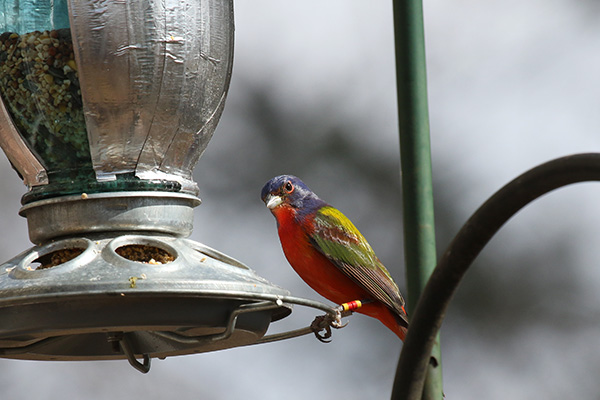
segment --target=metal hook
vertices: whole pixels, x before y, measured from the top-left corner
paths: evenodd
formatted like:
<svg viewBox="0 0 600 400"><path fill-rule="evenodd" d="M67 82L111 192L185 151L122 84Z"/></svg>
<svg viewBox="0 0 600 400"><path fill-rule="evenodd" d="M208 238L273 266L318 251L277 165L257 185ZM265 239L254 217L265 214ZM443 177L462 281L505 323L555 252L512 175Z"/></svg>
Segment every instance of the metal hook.
<svg viewBox="0 0 600 400"><path fill-rule="evenodd" d="M143 354L143 363L139 362L136 358L131 345L128 335L122 333L114 338L119 341L118 342L122 352L126 356L129 363L132 367L144 374L150 371L151 364L151 359L148 354Z"/></svg>

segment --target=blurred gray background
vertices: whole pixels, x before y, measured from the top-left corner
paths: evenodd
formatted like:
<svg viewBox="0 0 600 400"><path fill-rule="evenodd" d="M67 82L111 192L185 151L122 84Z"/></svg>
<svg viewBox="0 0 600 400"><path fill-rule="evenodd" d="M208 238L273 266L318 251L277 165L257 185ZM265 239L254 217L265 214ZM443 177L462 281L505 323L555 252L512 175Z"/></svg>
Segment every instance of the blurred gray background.
<svg viewBox="0 0 600 400"><path fill-rule="evenodd" d="M236 2L236 45L233 77L226 108L214 138L194 172L204 203L196 209L194 239L216 248L248 264L262 276L300 296L323 300L300 280L286 262L279 245L274 220L259 198L261 186L273 176L288 172L299 176L320 196L343 211L359 227L403 289L404 283L392 15L391 1L337 0L255 0ZM438 244L440 253L470 214L497 189L519 174L540 163L570 153L600 151L600 2L591 0L428 1L424 3ZM551 194L535 202L510 221L483 252L461 286L441 331L445 388L447 399L599 398L600 388L600 296L598 184L580 184ZM124 362L41 362L0 360L1 399L143 399L389 399L401 342L376 320L355 314L346 328L335 332L333 343L323 345L310 336L278 343L154 361L150 374L142 375ZM5 261L30 246L25 220L17 215L24 187L4 157L0 157L2 224L5 234L0 244L0 260ZM290 318L272 325L273 332L299 327L311 322L314 312L298 309Z"/></svg>

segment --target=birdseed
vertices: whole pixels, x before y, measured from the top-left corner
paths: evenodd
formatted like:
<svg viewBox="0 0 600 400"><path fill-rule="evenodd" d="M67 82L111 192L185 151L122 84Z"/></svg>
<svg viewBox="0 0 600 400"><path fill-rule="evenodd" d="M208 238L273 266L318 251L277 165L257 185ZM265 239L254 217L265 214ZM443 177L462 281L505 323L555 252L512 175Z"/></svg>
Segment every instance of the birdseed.
<svg viewBox="0 0 600 400"><path fill-rule="evenodd" d="M22 34L10 32L0 34L0 92L17 128L27 143L41 158L47 169L75 168L90 160L89 147L83 112L77 65L74 56L70 28L55 30Z"/></svg>
<svg viewBox="0 0 600 400"><path fill-rule="evenodd" d="M33 263L41 263L36 269L37 270L50 268L64 263L69 261L80 255L85 249L79 248L70 248L66 249L57 250L42 256L36 259Z"/></svg>
<svg viewBox="0 0 600 400"><path fill-rule="evenodd" d="M175 258L169 253L161 248L145 245L126 245L118 248L114 251L121 256L132 261L141 262L153 265L165 264L174 261Z"/></svg>

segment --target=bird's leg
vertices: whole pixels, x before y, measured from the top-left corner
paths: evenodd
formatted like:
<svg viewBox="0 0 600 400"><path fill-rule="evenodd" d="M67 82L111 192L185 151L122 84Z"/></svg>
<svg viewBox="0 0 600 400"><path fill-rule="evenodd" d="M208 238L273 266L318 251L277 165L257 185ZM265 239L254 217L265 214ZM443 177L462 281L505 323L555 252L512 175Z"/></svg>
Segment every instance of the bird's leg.
<svg viewBox="0 0 600 400"><path fill-rule="evenodd" d="M342 317L345 317L350 315L355 311L360 308L364 305L373 302L373 300L369 299L366 299L362 300L356 300L341 304L337 309L340 311Z"/></svg>
<svg viewBox="0 0 600 400"><path fill-rule="evenodd" d="M332 336L331 332L331 328L340 329L346 326L348 322L342 324L342 318L351 315L356 310L360 308L365 304L371 303L374 300L368 299L363 300L356 300L345 303L342 304L335 309L335 318L328 314L321 316L317 316L311 324L311 328L319 341L326 343L331 342L328 339ZM324 330L326 332L321 335L320 332Z"/></svg>
<svg viewBox="0 0 600 400"><path fill-rule="evenodd" d="M363 303L363 301L359 300L356 300L345 303L344 303L337 307L337 309L341 314L342 317L345 317L351 315L353 311L354 311L362 307Z"/></svg>
<svg viewBox="0 0 600 400"><path fill-rule="evenodd" d="M336 311L334 319L330 321L330 326L336 329L339 329L345 327L348 323L347 321L344 325L344 323L342 323L342 316L350 315L348 314L343 314L343 309L341 305L334 310ZM346 304L348 303L343 303Z"/></svg>
<svg viewBox="0 0 600 400"><path fill-rule="evenodd" d="M313 332L319 341L326 343L330 342L332 340L327 340L332 336L331 332L331 328L339 329L345 327L347 323L343 324L341 319L342 317L342 309L339 307L333 310L335 311L335 316L328 314L316 317L314 321L311 324L311 328ZM320 332L324 330L325 331L322 335Z"/></svg>
<svg viewBox="0 0 600 400"><path fill-rule="evenodd" d="M355 300L348 302L342 304L337 307L336 319L332 322L331 326L337 329L344 327L349 323L343 324L342 325L341 318L346 317L352 314L356 310L360 308L365 304L372 302L369 298L364 300Z"/></svg>

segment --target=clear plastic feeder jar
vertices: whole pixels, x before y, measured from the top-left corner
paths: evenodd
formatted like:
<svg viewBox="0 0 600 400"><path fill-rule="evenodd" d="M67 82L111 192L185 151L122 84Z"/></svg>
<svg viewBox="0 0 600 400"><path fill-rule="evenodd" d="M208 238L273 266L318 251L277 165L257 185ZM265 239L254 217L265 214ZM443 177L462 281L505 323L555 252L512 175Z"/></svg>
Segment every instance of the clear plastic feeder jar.
<svg viewBox="0 0 600 400"><path fill-rule="evenodd" d="M200 0L167 4L159 0L110 2L63 0L1 0L0 9L0 142L9 159L30 189L23 199L24 203L64 195L121 191L164 191L197 194L197 186L192 178L192 170L211 138L223 108L231 72L233 48L233 17L231 0Z"/></svg>

